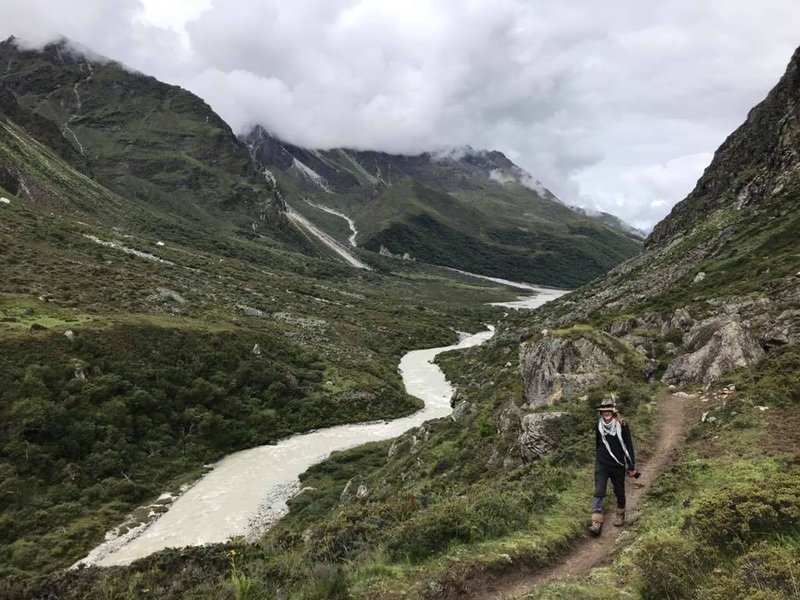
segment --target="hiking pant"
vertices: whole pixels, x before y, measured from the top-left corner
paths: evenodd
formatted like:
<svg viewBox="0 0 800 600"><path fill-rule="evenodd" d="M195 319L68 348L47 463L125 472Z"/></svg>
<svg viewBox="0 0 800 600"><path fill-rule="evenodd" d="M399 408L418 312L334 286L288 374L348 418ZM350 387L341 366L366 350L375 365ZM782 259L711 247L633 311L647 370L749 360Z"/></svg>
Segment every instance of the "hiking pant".
<svg viewBox="0 0 800 600"><path fill-rule="evenodd" d="M609 478L611 479L614 493L615 494L618 508L624 509L626 505L625 492L625 478L626 474L624 466L608 466L596 461L595 470L595 483L593 512L602 512L602 505L603 499L606 494L607 484Z"/></svg>

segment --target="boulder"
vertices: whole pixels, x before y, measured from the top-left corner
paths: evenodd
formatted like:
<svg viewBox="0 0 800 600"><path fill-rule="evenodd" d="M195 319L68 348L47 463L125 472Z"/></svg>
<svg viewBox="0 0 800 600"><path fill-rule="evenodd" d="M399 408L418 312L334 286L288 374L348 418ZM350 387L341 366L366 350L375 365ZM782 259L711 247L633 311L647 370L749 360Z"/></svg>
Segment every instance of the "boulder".
<svg viewBox="0 0 800 600"><path fill-rule="evenodd" d="M608 325L606 329L610 334L616 337L620 337L627 334L640 325L636 318L626 318L626 319L614 322Z"/></svg>
<svg viewBox="0 0 800 600"><path fill-rule="evenodd" d="M762 346L768 348L784 345L796 344L800 342L800 310L792 309L783 311L779 316L771 319L767 318L761 323L759 336L759 340Z"/></svg>
<svg viewBox="0 0 800 600"><path fill-rule="evenodd" d="M671 330L676 329L687 331L693 326L695 322L688 311L684 308L678 308L672 315L663 325L661 331L662 335L664 335Z"/></svg>
<svg viewBox="0 0 800 600"><path fill-rule="evenodd" d="M568 414L563 412L555 412L553 413L531 413L524 416L521 421L521 427L522 431L518 439L520 454L524 460L531 462L539 459L555 446L560 436L559 422Z"/></svg>
<svg viewBox="0 0 800 600"><path fill-rule="evenodd" d="M467 401L461 401L457 402L450 416L453 421L457 421L461 419L466 414L470 411L471 407L471 403Z"/></svg>
<svg viewBox="0 0 800 600"><path fill-rule="evenodd" d="M508 400L501 410L497 418L498 430L499 434L504 435L518 425L522 416L522 412L519 407L515 404L513 400Z"/></svg>
<svg viewBox="0 0 800 600"><path fill-rule="evenodd" d="M557 336L546 336L537 342L520 346L520 373L524 382L526 400L533 407L552 405L563 397L581 394L590 387L603 383L603 371L614 364L612 359L601 346L586 338L571 339Z"/></svg>
<svg viewBox="0 0 800 600"><path fill-rule="evenodd" d="M750 331L746 322L742 322L736 317L714 318L701 322L687 334L686 346L694 351L679 357L670 363L661 381L669 384L708 383L718 381L726 370L751 366L760 360L765 354L754 335Z"/></svg>

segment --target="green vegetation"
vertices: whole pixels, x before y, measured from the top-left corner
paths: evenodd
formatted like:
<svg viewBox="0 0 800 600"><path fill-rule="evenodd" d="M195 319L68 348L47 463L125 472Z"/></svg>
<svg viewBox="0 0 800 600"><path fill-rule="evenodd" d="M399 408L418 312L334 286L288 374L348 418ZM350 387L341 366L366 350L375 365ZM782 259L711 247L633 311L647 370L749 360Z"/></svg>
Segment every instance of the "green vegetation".
<svg viewBox="0 0 800 600"><path fill-rule="evenodd" d="M595 389L586 397L563 405L572 415L562 423L559 446L541 461L523 464L515 451L517 428L501 429L502 413L521 403L521 386L515 370L502 366L509 358L502 347L477 348L445 354L439 360L471 406L459 422L439 419L394 441L372 444L335 454L300 477L303 492L291 501L291 512L255 545L215 547L219 557L232 548L237 551L237 567L250 578L257 598L289 593L300 598L367 596L380 592L407 590L418 594L420 582L441 579L459 565L480 564L492 569L508 567L498 556L509 554L514 560L540 565L554 560L582 532L587 500L585 493L593 452L584 432L590 431L595 417L593 407L604 390ZM64 597L96 597L96 590L118 589L121 597L134 597L144 589L161 591L183 586L181 594L221 594L230 584L230 575L207 548L159 554L124 570L88 570L83 574L52 575L30 590L69 589ZM641 451L646 452L644 438L650 425L651 390L619 388L628 417L635 419ZM209 567L198 576L200 565ZM365 493L355 494L362 485Z"/></svg>
<svg viewBox="0 0 800 600"><path fill-rule="evenodd" d="M529 598L618 598L621 590L644 599L691 599L754 598L787 599L797 597L800 586L800 472L796 465L798 454L798 410L800 395L796 366L799 354L796 348L785 348L766 358L756 370L735 373L736 395L706 403L697 403L693 410L694 421L677 463L656 481L632 533L619 548L612 568L596 570L590 586L580 582L565 582L545 585ZM700 422L700 411L706 412L715 419Z"/></svg>
<svg viewBox="0 0 800 600"><path fill-rule="evenodd" d="M417 409L419 402L403 393L396 361L411 348L454 341L454 329L479 330L499 312L484 305L487 301L508 299L515 294L497 286L466 286L420 265L397 265L405 277L355 272L333 259L310 257L263 235L248 236L217 221L193 230L184 218L116 194L75 169L12 122L0 120L0 170L3 175L3 195L12 199L0 218L0 364L0 460L2 575L8 581L20 581L69 566L96 545L128 512L200 475L203 465L233 451L271 441L294 432L339 423L398 416Z"/></svg>

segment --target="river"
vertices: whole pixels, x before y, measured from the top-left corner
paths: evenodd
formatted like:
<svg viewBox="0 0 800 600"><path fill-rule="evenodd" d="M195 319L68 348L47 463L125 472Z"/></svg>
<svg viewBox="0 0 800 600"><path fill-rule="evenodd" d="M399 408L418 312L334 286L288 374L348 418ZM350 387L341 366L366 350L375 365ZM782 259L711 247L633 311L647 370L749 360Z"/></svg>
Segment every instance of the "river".
<svg viewBox="0 0 800 600"><path fill-rule="evenodd" d="M299 475L313 465L325 459L331 452L350 448L369 442L391 439L428 420L446 416L451 412L450 401L453 389L440 369L431 361L441 352L478 345L490 339L493 333L491 329L472 335L451 346L410 351L401 358L399 369L407 392L425 401L424 408L409 416L395 420L337 426L289 437L276 444L257 447L227 456L179 497L162 516L123 535L109 534L106 541L78 563L106 566L126 564L165 548L198 545L225 541L233 536L251 537L264 529L287 511L286 501L297 491Z"/></svg>
<svg viewBox="0 0 800 600"><path fill-rule="evenodd" d="M123 532L114 529L106 535L106 541L74 565L91 564L102 566L125 565L163 549L223 542L236 535L254 539L288 511L286 501L299 490L298 476L311 466L325 459L331 452L348 449L366 443L394 438L428 420L447 416L451 412L450 399L454 390L433 360L438 353L480 345L492 337L494 328L470 335L455 345L410 351L401 358L399 369L407 393L424 400L424 407L412 415L394 420L337 426L292 436L272 445L265 445L231 454L213 466L211 470L185 491L159 516L151 512L151 520ZM536 294L516 303L496 303L501 306L532 309L567 292L462 272L468 275L514 286Z"/></svg>

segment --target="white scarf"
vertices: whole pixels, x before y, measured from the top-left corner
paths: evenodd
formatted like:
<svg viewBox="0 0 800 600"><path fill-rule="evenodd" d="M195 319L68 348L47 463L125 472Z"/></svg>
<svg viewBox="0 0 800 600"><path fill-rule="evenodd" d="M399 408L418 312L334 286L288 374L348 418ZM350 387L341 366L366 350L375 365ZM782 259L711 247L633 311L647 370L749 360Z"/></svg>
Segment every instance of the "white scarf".
<svg viewBox="0 0 800 600"><path fill-rule="evenodd" d="M626 466L613 454L605 435L616 436L620 442L622 448L624 452L628 464L633 464L625 444L622 437L621 425L615 417L608 425L601 417L598 424L598 429L603 443L609 454L616 462L622 466Z"/></svg>

